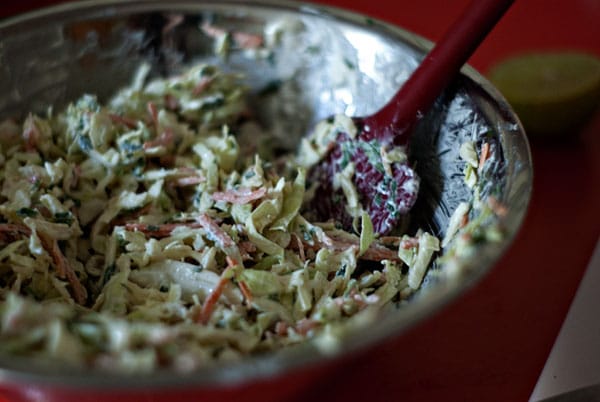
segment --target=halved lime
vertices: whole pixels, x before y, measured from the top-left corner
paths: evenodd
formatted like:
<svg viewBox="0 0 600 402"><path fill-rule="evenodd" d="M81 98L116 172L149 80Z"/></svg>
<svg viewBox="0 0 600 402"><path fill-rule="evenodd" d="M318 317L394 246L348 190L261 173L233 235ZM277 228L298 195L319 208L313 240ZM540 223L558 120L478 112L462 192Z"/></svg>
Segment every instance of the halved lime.
<svg viewBox="0 0 600 402"><path fill-rule="evenodd" d="M501 61L489 71L489 77L515 110L529 135L535 137L558 137L575 133L600 106L600 58L593 55L579 52L546 52L521 54Z"/></svg>

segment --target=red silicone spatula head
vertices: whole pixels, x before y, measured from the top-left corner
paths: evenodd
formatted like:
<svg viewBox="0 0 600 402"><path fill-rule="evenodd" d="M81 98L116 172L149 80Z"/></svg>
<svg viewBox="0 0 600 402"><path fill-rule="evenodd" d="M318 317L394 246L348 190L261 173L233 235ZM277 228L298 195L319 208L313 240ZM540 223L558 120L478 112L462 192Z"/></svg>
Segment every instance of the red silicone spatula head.
<svg viewBox="0 0 600 402"><path fill-rule="evenodd" d="M419 186L419 179L407 161L384 161L384 155L392 152L395 147L407 147L415 125L457 74L480 43L515 0L474 0L429 53L401 88L383 108L371 116L352 118L359 132L351 138L347 133L340 133L330 151L310 172L310 180L319 183L313 207L322 219L334 219L349 228L353 219L345 209L344 194L335 181L336 174L353 164L352 180L362 207L368 214L377 233L384 234L395 228L415 203Z"/></svg>

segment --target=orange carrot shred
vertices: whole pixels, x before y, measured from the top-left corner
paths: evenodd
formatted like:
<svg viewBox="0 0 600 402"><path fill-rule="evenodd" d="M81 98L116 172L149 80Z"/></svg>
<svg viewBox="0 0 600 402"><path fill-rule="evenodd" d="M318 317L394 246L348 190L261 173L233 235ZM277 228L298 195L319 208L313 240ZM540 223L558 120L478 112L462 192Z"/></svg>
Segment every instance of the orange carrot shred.
<svg viewBox="0 0 600 402"><path fill-rule="evenodd" d="M222 294L225 287L230 280L228 274L231 267L227 267L223 272L219 281L217 285L209 295L206 299L201 309L199 314L196 318L196 322L201 324L206 325L210 319L214 310L214 308Z"/></svg>
<svg viewBox="0 0 600 402"><path fill-rule="evenodd" d="M232 35L234 40L237 45L244 49L253 49L260 48L263 44L264 40L262 36L245 32L235 31Z"/></svg>
<svg viewBox="0 0 600 402"><path fill-rule="evenodd" d="M226 260L228 264L228 267L233 267L237 265L238 265L238 263L235 259L228 255L227 257L226 255Z"/></svg>
<svg viewBox="0 0 600 402"><path fill-rule="evenodd" d="M109 114L109 117L113 123L121 124L126 126L127 127L132 129L137 127L137 121L131 118L126 117L115 114Z"/></svg>
<svg viewBox="0 0 600 402"><path fill-rule="evenodd" d="M485 161L489 158L490 154L490 144L486 142L487 143L483 143L481 150L480 158L478 168L480 170L483 168Z"/></svg>
<svg viewBox="0 0 600 402"><path fill-rule="evenodd" d="M217 285L210 294L205 301L201 309L199 314L196 318L196 322L203 324L207 324L211 316L215 306L222 294L225 287L230 280L229 273L233 267L237 265L237 261L229 256L226 256L226 260L228 265L226 269L222 273L219 281Z"/></svg>
<svg viewBox="0 0 600 402"><path fill-rule="evenodd" d="M205 182L206 180L204 177L200 176L189 176L187 177L182 177L175 180L175 184L178 186L183 187L196 185Z"/></svg>
<svg viewBox="0 0 600 402"><path fill-rule="evenodd" d="M204 76L206 77L202 77L198 83L194 88L192 92L192 94L197 96L198 95L202 94L212 83L214 81L214 77L208 77Z"/></svg>
<svg viewBox="0 0 600 402"><path fill-rule="evenodd" d="M0 232L8 232L17 234L18 233L28 236L31 234L31 230L26 226L18 224L3 223L1 224L0 225Z"/></svg>
<svg viewBox="0 0 600 402"><path fill-rule="evenodd" d="M252 294L246 283L242 281L238 281L238 283L240 290L244 297L248 306L250 306L252 302L252 298L253 298Z"/></svg>
<svg viewBox="0 0 600 402"><path fill-rule="evenodd" d="M418 239L414 238L409 238L405 239L402 239L400 243L400 246L401 248L406 250L411 249L418 246Z"/></svg>
<svg viewBox="0 0 600 402"><path fill-rule="evenodd" d="M0 225L0 242L8 243L13 241L24 236L31 236L31 230L27 226L16 224L4 223Z"/></svg>
<svg viewBox="0 0 600 402"><path fill-rule="evenodd" d="M300 260L303 262L307 261L306 260L304 248L304 246L300 237L300 236L295 233L292 233L292 234L296 240L296 241L298 248Z"/></svg>
<svg viewBox="0 0 600 402"><path fill-rule="evenodd" d="M461 228L465 227L468 224L469 220L468 214L464 214L461 220L460 227Z"/></svg>
<svg viewBox="0 0 600 402"><path fill-rule="evenodd" d="M154 125L155 128L158 127L158 112L156 106L153 102L148 102L147 105L147 109L150 116L151 120Z"/></svg>
<svg viewBox="0 0 600 402"><path fill-rule="evenodd" d="M248 188L230 189L223 192L214 192L211 196L214 200L219 201L224 201L229 202L235 204L247 204L251 202L259 199L263 197L266 193L266 188L265 187L254 190Z"/></svg>
<svg viewBox="0 0 600 402"><path fill-rule="evenodd" d="M303 318L296 323L296 327L295 328L298 333L302 335L307 335L309 331L310 331L316 327L317 327L318 323L314 320L309 318Z"/></svg>
<svg viewBox="0 0 600 402"><path fill-rule="evenodd" d="M276 334L280 336L286 336L288 333L288 329L289 325L283 321L279 321L275 324L275 328L274 329Z"/></svg>
<svg viewBox="0 0 600 402"><path fill-rule="evenodd" d="M501 217L505 216L508 212L506 206L501 203L493 196L489 196L487 200L489 205L492 210L497 216Z"/></svg>
<svg viewBox="0 0 600 402"><path fill-rule="evenodd" d="M144 233L147 237L158 238L162 238L170 235L173 230L179 227L188 227L193 229L202 227L199 223L193 222L169 223L155 225L133 222L127 222L123 225L127 231L138 231Z"/></svg>
<svg viewBox="0 0 600 402"><path fill-rule="evenodd" d="M171 129L167 128L155 139L150 141L144 142L143 147L144 150L162 145L166 146L173 143L174 138L174 134Z"/></svg>
<svg viewBox="0 0 600 402"><path fill-rule="evenodd" d="M50 239L43 235L39 234L40 239L44 248L52 258L56 268L57 276L60 278L66 278L71 286L72 288L74 298L76 302L82 305L85 303L87 296L86 290L79 280L66 257L63 254L56 239Z"/></svg>

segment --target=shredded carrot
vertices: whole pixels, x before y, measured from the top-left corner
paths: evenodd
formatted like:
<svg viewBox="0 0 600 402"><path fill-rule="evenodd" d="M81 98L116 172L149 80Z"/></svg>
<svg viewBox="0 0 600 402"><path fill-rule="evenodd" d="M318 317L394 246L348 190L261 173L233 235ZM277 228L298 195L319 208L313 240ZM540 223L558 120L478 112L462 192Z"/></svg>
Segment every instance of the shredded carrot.
<svg viewBox="0 0 600 402"><path fill-rule="evenodd" d="M120 124L121 124L129 128L133 129L137 127L137 123L136 120L123 116L122 116L115 114L109 114L109 117L113 123Z"/></svg>
<svg viewBox="0 0 600 402"><path fill-rule="evenodd" d="M192 92L192 94L196 96L199 95L205 91L210 85L214 80L214 76L203 76L198 83L194 88Z"/></svg>
<svg viewBox="0 0 600 402"><path fill-rule="evenodd" d="M478 168L479 170L483 169L483 167L487 159L489 158L490 154L490 144L486 142L482 144Z"/></svg>
<svg viewBox="0 0 600 402"><path fill-rule="evenodd" d="M231 247L236 246L235 242L232 239L216 222L205 213L201 213L197 218L197 221L213 238L220 246L222 248L227 248Z"/></svg>
<svg viewBox="0 0 600 402"><path fill-rule="evenodd" d="M152 102L148 102L147 105L147 110L150 116L152 122L155 128L158 128L158 111L155 104Z"/></svg>
<svg viewBox="0 0 600 402"><path fill-rule="evenodd" d="M226 285L230 279L224 275L229 269L228 267L223 273L217 285L210 294L205 301L201 309L199 314L196 318L196 322L206 325L210 319L215 306L221 296Z"/></svg>
<svg viewBox="0 0 600 402"><path fill-rule="evenodd" d="M410 249L418 246L418 239L414 238L408 238L406 239L402 239L400 243L400 247L403 249Z"/></svg>
<svg viewBox="0 0 600 402"><path fill-rule="evenodd" d="M206 232L210 240L212 240L216 246L222 249L228 257L235 261L234 265L243 260L238 244L232 239L228 232L221 228L217 222L206 213L202 213L196 217L196 222L198 222Z"/></svg>
<svg viewBox="0 0 600 402"><path fill-rule="evenodd" d="M232 35L235 43L240 47L244 49L254 49L258 48L262 46L264 41L262 35L253 34L245 32L234 32Z"/></svg>
<svg viewBox="0 0 600 402"><path fill-rule="evenodd" d="M497 216L502 217L507 215L508 211L507 207L501 203L493 196L488 196L487 200L489 205L492 210Z"/></svg>
<svg viewBox="0 0 600 402"><path fill-rule="evenodd" d="M174 138L174 134L172 130L167 128L154 140L144 142L143 147L144 150L162 145L165 146L169 145L173 142Z"/></svg>
<svg viewBox="0 0 600 402"><path fill-rule="evenodd" d="M124 224L125 230L132 231L138 231L144 233L147 237L160 238L169 236L173 230L179 227L199 228L203 226L198 223L194 222L190 222L172 223L155 225L133 222L129 222Z"/></svg>
<svg viewBox="0 0 600 402"><path fill-rule="evenodd" d="M237 261L233 258L228 255L226 257L227 264L228 262L228 267L236 267L234 266L238 265L238 261Z"/></svg>
<svg viewBox="0 0 600 402"><path fill-rule="evenodd" d="M303 240L301 242L304 250L317 250L321 248L326 248L331 250L340 251L350 248L355 248L358 253L359 247L359 239L355 240L326 235L320 242L316 241L312 244ZM386 247L386 246L377 242L373 242L363 254L359 256L359 259L370 261L380 261L385 260L400 261L397 251ZM290 242L289 248L296 250L300 247L298 242Z"/></svg>
<svg viewBox="0 0 600 402"><path fill-rule="evenodd" d="M364 296L360 293L354 288L355 289L352 289L349 296L350 296L355 303L359 310L362 310L368 306L368 304Z"/></svg>
<svg viewBox="0 0 600 402"><path fill-rule="evenodd" d="M177 170L177 172L185 176L191 175L195 175L199 174L197 169L191 167L187 167L185 166L183 167L179 167Z"/></svg>
<svg viewBox="0 0 600 402"><path fill-rule="evenodd" d="M219 28L211 24L207 23L203 23L201 27L201 28L205 34L213 38L218 38L222 36L227 34L227 31L221 28Z"/></svg>
<svg viewBox="0 0 600 402"><path fill-rule="evenodd" d="M267 191L265 187L261 187L261 188L254 190L247 188L230 189L226 191L222 192L216 192L212 193L211 197L216 201L225 201L230 203L243 205L259 199L263 197Z"/></svg>
<svg viewBox="0 0 600 402"><path fill-rule="evenodd" d="M296 327L295 328L298 333L302 335L307 335L309 331L310 331L315 328L316 328L318 323L314 320L309 318L303 318L296 323Z"/></svg>
<svg viewBox="0 0 600 402"><path fill-rule="evenodd" d="M383 245L395 247L398 247L402 239L400 236L381 236L383 237L379 237L379 242Z"/></svg>
<svg viewBox="0 0 600 402"><path fill-rule="evenodd" d="M1 223L0 226L0 232L7 232L20 233L28 236L29 235L31 234L31 231L27 226L18 224Z"/></svg>
<svg viewBox="0 0 600 402"><path fill-rule="evenodd" d="M61 251L57 239L52 239L38 232L38 235L44 248L52 258L53 261L56 268L57 276L62 279L67 279L72 289L74 298L77 303L81 305L85 303L87 296L87 292L72 268L68 260Z"/></svg>
<svg viewBox="0 0 600 402"><path fill-rule="evenodd" d="M397 250L392 250L386 247L376 243L372 243L369 247L360 257L360 259L371 261L379 261L386 260L399 261Z"/></svg>
<svg viewBox="0 0 600 402"><path fill-rule="evenodd" d="M241 48L246 49L253 49L261 47L265 41L261 35L246 32L238 31L231 32L231 36L235 44ZM213 38L219 38L230 33L224 29L208 23L204 23L201 28L205 34Z"/></svg>
<svg viewBox="0 0 600 402"><path fill-rule="evenodd" d="M246 301L247 306L250 307L252 302L252 294L250 290L244 281L238 281L238 285L240 289L240 290L244 297Z"/></svg>
<svg viewBox="0 0 600 402"><path fill-rule="evenodd" d="M184 177L178 178L175 180L175 184L180 187L192 186L197 184L204 183L207 179L201 176L187 176L189 177Z"/></svg>
<svg viewBox="0 0 600 402"><path fill-rule="evenodd" d="M0 226L0 241L5 243L13 241L17 238L24 236L31 236L31 230L27 226L16 224L2 223Z"/></svg>
<svg viewBox="0 0 600 402"><path fill-rule="evenodd" d="M206 325L210 319L214 310L214 308L222 294L225 287L230 280L229 273L231 270L238 262L228 256L227 255L226 259L228 266L223 272L217 285L209 295L205 301L195 321L204 325Z"/></svg>
<svg viewBox="0 0 600 402"><path fill-rule="evenodd" d="M305 252L304 250L304 246L302 240L299 235L295 234L297 233L292 232L292 236L296 239L296 243L297 243L300 260L304 263L306 260Z"/></svg>
<svg viewBox="0 0 600 402"><path fill-rule="evenodd" d="M287 336L288 332L289 325L285 322L283 321L278 321L275 325L274 332L279 336Z"/></svg>
<svg viewBox="0 0 600 402"><path fill-rule="evenodd" d="M164 102L167 109L172 110L176 110L179 106L179 102L177 98L171 94L168 94L164 95Z"/></svg>

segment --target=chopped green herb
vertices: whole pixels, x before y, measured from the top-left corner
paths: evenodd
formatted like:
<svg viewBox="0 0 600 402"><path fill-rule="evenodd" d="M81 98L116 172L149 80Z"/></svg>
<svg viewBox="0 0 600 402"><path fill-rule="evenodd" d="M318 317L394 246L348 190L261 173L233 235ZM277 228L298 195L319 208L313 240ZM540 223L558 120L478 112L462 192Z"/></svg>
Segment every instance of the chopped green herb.
<svg viewBox="0 0 600 402"><path fill-rule="evenodd" d="M107 283L110 279L114 273L116 269L116 265L114 264L112 264L107 267L106 268L103 275L102 282L103 285Z"/></svg>
<svg viewBox="0 0 600 402"><path fill-rule="evenodd" d="M72 224L74 219L71 213L72 212L66 211L68 212L58 212L54 214L54 222L59 223L70 225Z"/></svg>
<svg viewBox="0 0 600 402"><path fill-rule="evenodd" d="M38 215L38 214L37 210L29 208L22 208L18 210L17 211L17 215L23 217L34 217Z"/></svg>

